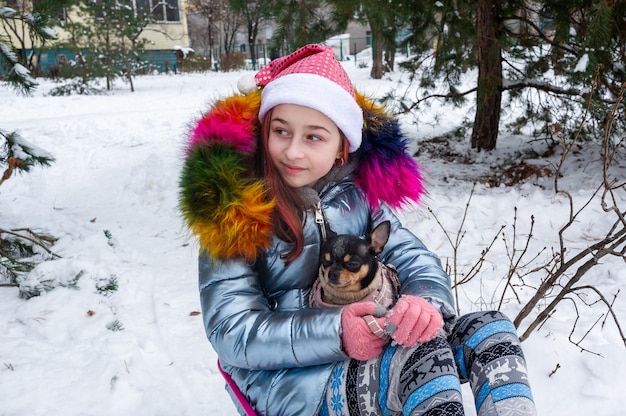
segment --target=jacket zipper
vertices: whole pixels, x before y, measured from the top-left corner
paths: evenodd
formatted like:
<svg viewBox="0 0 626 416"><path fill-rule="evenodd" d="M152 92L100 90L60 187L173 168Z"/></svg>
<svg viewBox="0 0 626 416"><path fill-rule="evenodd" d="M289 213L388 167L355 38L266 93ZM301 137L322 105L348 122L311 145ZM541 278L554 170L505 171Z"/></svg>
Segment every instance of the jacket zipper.
<svg viewBox="0 0 626 416"><path fill-rule="evenodd" d="M321 200L334 188L342 184L348 182L352 181L344 179L334 184L333 186L326 189L321 193L319 194L320 200L316 203L314 207L315 217L315 222L319 226L322 238L322 241L325 241L327 237L327 230L325 224L325 218L321 206Z"/></svg>
<svg viewBox="0 0 626 416"><path fill-rule="evenodd" d="M321 201L318 201L315 205L314 209L315 211L315 220L316 224L318 224L321 234L322 238L322 241L325 241L327 237L326 229L325 224L325 220L321 207Z"/></svg>

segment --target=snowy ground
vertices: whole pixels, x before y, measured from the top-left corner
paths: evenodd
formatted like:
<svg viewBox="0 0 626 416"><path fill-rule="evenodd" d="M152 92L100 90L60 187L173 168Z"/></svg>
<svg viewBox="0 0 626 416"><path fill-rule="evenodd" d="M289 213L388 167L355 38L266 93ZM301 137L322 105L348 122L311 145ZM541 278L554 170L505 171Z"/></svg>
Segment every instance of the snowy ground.
<svg viewBox="0 0 626 416"><path fill-rule="evenodd" d="M196 245L187 235L177 212L177 184L186 127L215 96L232 92L241 73L146 76L135 80L136 93L121 84L110 95L55 97L45 95L55 85L44 80L34 97L20 97L1 87L0 127L6 131L19 129L24 138L53 154L57 161L49 168L35 168L32 173L11 178L0 187L0 229L32 228L60 238L52 250L62 258L42 264L31 276L33 284L50 279L58 288L28 300L19 298L17 287L0 287L0 416L235 415L216 368L216 357L203 333L196 282ZM524 342L535 399L541 415L562 416L595 414L602 416L624 415L625 401L623 376L626 372L626 350L612 319L587 331L607 310L600 305L579 308L584 314L571 338L590 352L583 352L568 340L576 316L571 302L564 302L550 320ZM511 250L513 218L517 207L518 251L534 215L535 223L529 258L546 246L548 252L557 247L557 232L567 219L567 202L552 191L552 178L535 178L518 187L476 187L463 229L466 233L457 254L460 270L466 272L504 224L506 236L498 238L480 274L458 292L462 312L493 306L502 290L501 279L508 268L507 246ZM431 192L422 207L404 215L407 223L446 262L452 263L453 249L437 222L437 218L455 239L474 179L487 171L484 166L519 156L518 149L530 147L528 138L504 136L500 140L496 153L472 157L480 163L466 164L420 154ZM601 177L598 150L578 154L562 183L573 192L575 204L582 205ZM406 121L404 126L415 142L445 132L471 113L471 108L451 110L432 105L419 109L425 121L439 114L439 122L417 128ZM606 218L595 201L566 237L567 247L580 248L600 237L607 228ZM605 260L590 273L586 284L594 284L611 300L626 278L624 261ZM378 96L392 88L398 75L382 81L369 81L368 70L347 62L346 66L358 88ZM514 317L521 307L508 292L503 309ZM626 305L621 294L614 303L615 310L626 323ZM454 152L471 155L466 141L452 145ZM117 291L101 290L110 281L117 281ZM622 161L620 176L626 177ZM71 280L80 275L75 286Z"/></svg>

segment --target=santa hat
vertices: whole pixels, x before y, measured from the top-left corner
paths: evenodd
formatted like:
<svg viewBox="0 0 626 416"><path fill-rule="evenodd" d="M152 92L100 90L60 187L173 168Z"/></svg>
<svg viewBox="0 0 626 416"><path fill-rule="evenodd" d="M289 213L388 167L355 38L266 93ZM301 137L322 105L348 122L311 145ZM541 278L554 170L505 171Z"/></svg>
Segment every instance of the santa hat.
<svg viewBox="0 0 626 416"><path fill-rule="evenodd" d="M261 122L269 110L280 104L296 104L312 108L322 113L333 121L346 137L350 144L349 151L354 152L360 147L362 139L363 117L362 110L356 101L354 89L347 74L335 56L332 47L315 44L305 46L286 56L273 60L255 75L255 86L263 87L259 115ZM251 85L240 83L238 88L245 93L250 92Z"/></svg>

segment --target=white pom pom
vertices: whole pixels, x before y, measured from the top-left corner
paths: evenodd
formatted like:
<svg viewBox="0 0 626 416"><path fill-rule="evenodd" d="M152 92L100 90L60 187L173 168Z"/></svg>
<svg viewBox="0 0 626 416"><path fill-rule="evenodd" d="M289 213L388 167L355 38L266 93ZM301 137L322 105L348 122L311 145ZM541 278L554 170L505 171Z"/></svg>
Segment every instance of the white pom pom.
<svg viewBox="0 0 626 416"><path fill-rule="evenodd" d="M257 86L256 81L253 75L248 74L243 76L239 79L237 83L237 87L240 92L245 95L253 93L257 90Z"/></svg>

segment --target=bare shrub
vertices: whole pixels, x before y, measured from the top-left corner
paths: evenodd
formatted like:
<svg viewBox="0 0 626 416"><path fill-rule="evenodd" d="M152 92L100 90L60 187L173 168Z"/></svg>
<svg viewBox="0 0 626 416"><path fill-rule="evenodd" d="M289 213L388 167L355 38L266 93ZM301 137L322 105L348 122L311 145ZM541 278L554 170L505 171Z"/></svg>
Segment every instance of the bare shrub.
<svg viewBox="0 0 626 416"><path fill-rule="evenodd" d="M223 71L229 71L243 69L245 66L245 56L243 52L227 52L223 53L221 57L220 68Z"/></svg>
<svg viewBox="0 0 626 416"><path fill-rule="evenodd" d="M602 177L596 187L582 200L573 198L572 190L563 189L560 182L563 166L577 144L578 135L567 139L556 125L551 128L560 145L560 159L552 167L554 182L555 197L563 198L566 203L565 221L555 233L555 247L531 249L531 243L534 239L535 214L530 214L530 223L527 230L518 230L518 211L514 210L511 232L506 234L504 224L486 244L474 264L460 265L458 258L465 233L466 220L474 192L473 187L467 202L463 215L456 231L450 233L441 223L434 212L430 210L444 234L452 250L452 258L446 267L452 278L458 306L458 294L460 286L471 283L484 266L494 244L500 241L504 244L508 262L507 269L495 294L493 303L499 310L507 301L515 301L521 306L513 321L518 330L522 331L520 338L525 340L557 311L557 307L567 302L576 313L570 335L570 341L586 352L581 342L599 324L604 325L610 316L626 347L626 339L620 321L613 306L621 291L610 293L598 283L591 271L605 259L616 258L626 262L626 180L618 174L611 173L626 149L625 139L611 141L613 123L622 110L625 82L618 100L606 118L602 147L601 167ZM607 229L599 230L600 237L590 237L573 245L569 236L580 234L583 216L596 215L595 211L600 211ZM578 328L582 316L591 317L600 311L600 315L584 328ZM574 331L583 335L574 340ZM524 295L519 294L523 287ZM532 175L538 173L531 169Z"/></svg>

